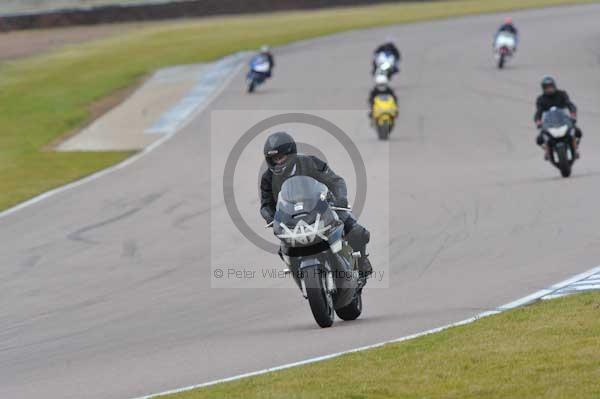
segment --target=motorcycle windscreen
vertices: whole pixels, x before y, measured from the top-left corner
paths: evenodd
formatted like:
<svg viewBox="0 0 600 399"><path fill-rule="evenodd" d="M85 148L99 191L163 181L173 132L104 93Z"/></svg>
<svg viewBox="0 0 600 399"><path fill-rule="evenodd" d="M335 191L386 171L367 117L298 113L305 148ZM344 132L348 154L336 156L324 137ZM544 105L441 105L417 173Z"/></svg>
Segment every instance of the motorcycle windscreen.
<svg viewBox="0 0 600 399"><path fill-rule="evenodd" d="M394 99L391 95L387 94L381 94L375 97L373 108L377 112L382 112L395 113L397 109L397 106Z"/></svg>
<svg viewBox="0 0 600 399"><path fill-rule="evenodd" d="M563 110L559 109L553 109L545 113L544 113L542 121L543 127L545 129L554 129L559 128L565 126L571 126L571 119Z"/></svg>
<svg viewBox="0 0 600 399"><path fill-rule="evenodd" d="M305 214L309 214L313 212L321 202L325 200L328 192L327 187L313 178L308 176L295 176L286 180L283 184L278 197L277 210L281 214L293 217Z"/></svg>
<svg viewBox="0 0 600 399"><path fill-rule="evenodd" d="M250 68L254 71L258 72L265 73L269 70L269 61L267 57L262 55L258 55L253 58L250 63Z"/></svg>

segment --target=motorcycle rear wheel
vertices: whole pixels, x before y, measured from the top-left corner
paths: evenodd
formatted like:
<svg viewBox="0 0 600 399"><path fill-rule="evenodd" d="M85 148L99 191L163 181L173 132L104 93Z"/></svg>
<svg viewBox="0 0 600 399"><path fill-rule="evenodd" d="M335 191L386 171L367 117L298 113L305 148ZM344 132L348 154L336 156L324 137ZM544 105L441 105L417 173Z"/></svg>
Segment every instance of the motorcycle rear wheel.
<svg viewBox="0 0 600 399"><path fill-rule="evenodd" d="M336 313L340 319L347 321L355 320L361 315L362 311L362 296L360 292L357 292L355 297L351 303L342 308L336 310Z"/></svg>

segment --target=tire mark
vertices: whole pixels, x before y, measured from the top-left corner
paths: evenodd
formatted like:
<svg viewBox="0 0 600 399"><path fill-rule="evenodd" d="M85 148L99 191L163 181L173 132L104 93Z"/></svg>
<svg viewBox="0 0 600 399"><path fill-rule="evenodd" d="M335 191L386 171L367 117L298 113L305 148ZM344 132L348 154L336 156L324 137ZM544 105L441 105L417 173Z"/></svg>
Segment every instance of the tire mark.
<svg viewBox="0 0 600 399"><path fill-rule="evenodd" d="M131 209L113 217L104 220L100 222L85 226L67 235L68 239L73 241L86 243L87 244L98 244L99 242L83 237L84 234L122 220L127 218L137 213L161 197L165 192L155 193L146 196L141 199L141 206Z"/></svg>
<svg viewBox="0 0 600 399"><path fill-rule="evenodd" d="M172 213L186 203L186 201L181 201L171 205L164 210L164 214L168 215Z"/></svg>
<svg viewBox="0 0 600 399"><path fill-rule="evenodd" d="M195 212L189 213L184 214L176 219L175 220L172 225L173 227L181 229L185 229L186 228L185 224L189 221L208 213L211 209L212 208L209 208Z"/></svg>
<svg viewBox="0 0 600 399"><path fill-rule="evenodd" d="M121 258L135 258L137 254L138 250L137 244L135 240L128 240L124 242L123 243L122 247L123 245L122 251Z"/></svg>
<svg viewBox="0 0 600 399"><path fill-rule="evenodd" d="M20 264L21 267L26 268L32 268L36 266L42 258L42 255L32 255L28 257Z"/></svg>
<svg viewBox="0 0 600 399"><path fill-rule="evenodd" d="M99 242L88 239L82 236L86 233L100 228L119 221L133 215L138 212L144 208L135 208L125 212L116 216L94 224L86 226L75 231L67 235L67 237L69 240L91 244L98 244Z"/></svg>

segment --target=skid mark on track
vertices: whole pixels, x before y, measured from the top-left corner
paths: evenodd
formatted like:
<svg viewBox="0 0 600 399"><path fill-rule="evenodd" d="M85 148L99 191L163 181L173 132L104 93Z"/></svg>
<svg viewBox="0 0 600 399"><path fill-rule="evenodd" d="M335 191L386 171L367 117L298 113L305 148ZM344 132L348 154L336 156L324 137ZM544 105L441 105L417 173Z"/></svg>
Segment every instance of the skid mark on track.
<svg viewBox="0 0 600 399"><path fill-rule="evenodd" d="M426 273L437 260L440 256L448 247L448 243L451 236L447 235L444 240L443 242L434 253L432 257L428 263L422 268L420 273L418 277L419 278L423 277Z"/></svg>
<svg viewBox="0 0 600 399"><path fill-rule="evenodd" d="M437 262L442 254L446 251L467 240L471 237L471 231L475 223L470 222L470 216L463 203L457 204L458 210L452 210L445 202L439 206L445 211L447 218L442 228L432 236L421 238L429 241L433 240L437 241L443 237L442 241L436 248L426 264L420 270L418 278L422 278ZM475 218L479 218L477 209ZM476 203L474 208L478 209L478 203Z"/></svg>
<svg viewBox="0 0 600 399"><path fill-rule="evenodd" d="M121 257L124 258L135 258L138 252L138 248L137 244L135 240L128 240L124 242L123 241Z"/></svg>
<svg viewBox="0 0 600 399"><path fill-rule="evenodd" d="M211 208L206 209L195 212L187 213L180 216L176 218L172 225L176 228L180 229L184 229L188 226L185 225L190 221L194 219L204 215L210 212Z"/></svg>
<svg viewBox="0 0 600 399"><path fill-rule="evenodd" d="M132 284L131 288L138 288L148 283L159 280L175 273L178 269L178 267L168 269L157 273L150 276L146 278L136 282Z"/></svg>
<svg viewBox="0 0 600 399"><path fill-rule="evenodd" d="M111 218L109 218L100 222L89 225L79 229L67 235L67 237L69 240L81 242L89 244L98 244L99 242L83 237L84 234L122 220L135 214L143 208L135 208L130 210Z"/></svg>
<svg viewBox="0 0 600 399"><path fill-rule="evenodd" d="M25 268L31 268L36 266L42 258L42 256L40 255L31 255L21 262L21 266Z"/></svg>
<svg viewBox="0 0 600 399"><path fill-rule="evenodd" d="M124 212L118 215L93 224L81 228L67 235L68 239L73 241L82 242L88 244L98 244L99 242L83 237L83 235L87 233L125 219L137 213L160 198L165 192L160 193L154 193L146 196L141 199L141 206L139 206Z"/></svg>
<svg viewBox="0 0 600 399"><path fill-rule="evenodd" d="M169 206L164 210L164 214L168 215L171 214L182 206L187 202L185 201L180 201Z"/></svg>

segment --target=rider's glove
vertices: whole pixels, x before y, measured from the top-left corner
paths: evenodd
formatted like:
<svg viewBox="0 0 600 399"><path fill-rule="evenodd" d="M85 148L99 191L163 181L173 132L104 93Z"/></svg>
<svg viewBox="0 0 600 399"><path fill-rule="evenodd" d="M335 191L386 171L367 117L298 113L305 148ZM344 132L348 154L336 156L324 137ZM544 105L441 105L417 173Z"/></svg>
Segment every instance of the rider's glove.
<svg viewBox="0 0 600 399"><path fill-rule="evenodd" d="M327 196L327 201L333 206L343 208L347 208L348 206L348 202L346 198L338 198L330 191L328 191Z"/></svg>
<svg viewBox="0 0 600 399"><path fill-rule="evenodd" d="M542 128L542 121L540 120L536 120L535 123L537 128L540 129Z"/></svg>
<svg viewBox="0 0 600 399"><path fill-rule="evenodd" d="M269 209L267 207L263 207L260 211L261 215L264 219L267 224L269 224L273 222L274 218L273 212Z"/></svg>
<svg viewBox="0 0 600 399"><path fill-rule="evenodd" d="M543 135L544 134L539 134L536 138L536 142L538 146L540 146L544 145L545 141Z"/></svg>
<svg viewBox="0 0 600 399"><path fill-rule="evenodd" d="M342 208L348 208L348 202L346 198L334 198L333 203L334 206Z"/></svg>

